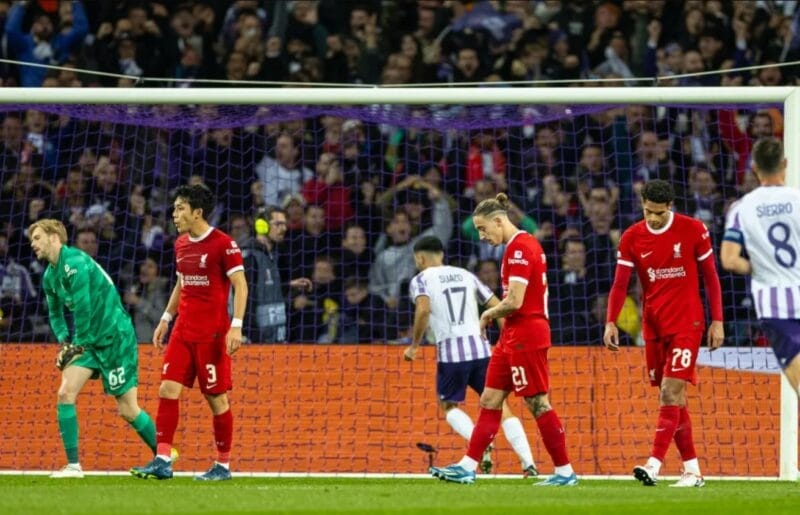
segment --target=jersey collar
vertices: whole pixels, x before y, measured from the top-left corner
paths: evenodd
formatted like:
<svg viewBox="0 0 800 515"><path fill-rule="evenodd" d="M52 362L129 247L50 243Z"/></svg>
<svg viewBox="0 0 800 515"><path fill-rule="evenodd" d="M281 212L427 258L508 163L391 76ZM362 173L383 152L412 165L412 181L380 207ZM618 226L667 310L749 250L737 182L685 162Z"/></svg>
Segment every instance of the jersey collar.
<svg viewBox="0 0 800 515"><path fill-rule="evenodd" d="M674 212L670 211L669 215L669 219L665 226L660 229L656 230L652 229L645 221L645 225L647 229L651 234L658 235L665 233L671 226L674 220Z"/></svg>
<svg viewBox="0 0 800 515"><path fill-rule="evenodd" d="M206 232L199 236L195 238L189 235L188 237L191 242L199 242L203 240L209 236L214 229L215 228L210 226L208 230Z"/></svg>
<svg viewBox="0 0 800 515"><path fill-rule="evenodd" d="M523 234L526 232L522 230L519 230L515 233L514 233L507 243L506 245L510 244L515 238L521 234Z"/></svg>

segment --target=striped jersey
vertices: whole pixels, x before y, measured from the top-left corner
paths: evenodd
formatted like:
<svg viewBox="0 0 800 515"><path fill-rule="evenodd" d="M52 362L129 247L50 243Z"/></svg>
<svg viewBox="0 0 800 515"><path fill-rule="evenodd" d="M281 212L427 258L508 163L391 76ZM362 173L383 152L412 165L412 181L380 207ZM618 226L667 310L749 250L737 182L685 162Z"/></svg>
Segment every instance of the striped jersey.
<svg viewBox="0 0 800 515"><path fill-rule="evenodd" d="M437 346L437 357L439 362L448 363L471 361L490 357L491 352L488 342L482 337L479 324L478 303L485 304L493 295L492 291L467 270L451 266L443 265L428 268L416 275L410 282L410 297L414 304L419 296L428 296L430 303L430 327L433 331Z"/></svg>
<svg viewBox="0 0 800 515"><path fill-rule="evenodd" d="M797 257L800 252L800 190L785 186L762 186L749 193L732 205L728 212L724 239L742 245L747 252L752 268L751 291L758 318L800 319L800 264Z"/></svg>

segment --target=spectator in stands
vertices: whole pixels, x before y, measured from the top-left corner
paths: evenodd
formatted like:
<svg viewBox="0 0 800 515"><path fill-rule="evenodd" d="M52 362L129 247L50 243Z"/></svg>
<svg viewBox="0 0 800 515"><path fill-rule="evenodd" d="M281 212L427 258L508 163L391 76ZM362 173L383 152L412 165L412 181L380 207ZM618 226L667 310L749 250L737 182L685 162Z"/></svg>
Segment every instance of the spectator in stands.
<svg viewBox="0 0 800 515"><path fill-rule="evenodd" d="M255 177L253 168L255 137L252 133L240 129L218 128L204 133L199 142L199 147L192 158L192 172L201 174L205 182L215 193L216 198L222 203L224 212L244 212L250 208L248 192Z"/></svg>
<svg viewBox="0 0 800 515"><path fill-rule="evenodd" d="M340 268L339 277L364 279L368 278L370 268L374 259L371 248L368 245L365 231L362 227L356 224L352 224L345 228L342 240L342 250L340 256Z"/></svg>
<svg viewBox="0 0 800 515"><path fill-rule="evenodd" d="M303 196L299 194L286 194L283 199L281 206L286 213L287 221L287 229L290 235L297 233L303 229L305 213L306 202ZM259 180L256 184L262 184Z"/></svg>
<svg viewBox="0 0 800 515"><path fill-rule="evenodd" d="M448 203L441 191L426 183L423 187L428 190L428 197L432 204L432 227L424 228L416 237L412 237L412 226L408 213L404 210L397 210L387 224L385 234L381 235L375 246L376 257L370 272L370 292L380 296L391 311L401 306L406 309L410 302L399 304L400 296L409 293L400 287L417 273L413 255L413 246L417 238L426 235L435 235L445 244L449 241L453 228L452 214ZM415 182L421 184L425 182L417 178Z"/></svg>
<svg viewBox="0 0 800 515"><path fill-rule="evenodd" d="M60 211L62 219L69 219L74 211L82 212L88 207L89 197L86 177L80 169L74 168L67 172L66 178L61 180L56 186L55 191L55 196L53 208L56 211Z"/></svg>
<svg viewBox="0 0 800 515"><path fill-rule="evenodd" d="M292 310L290 314L290 333L292 341L308 343L333 343L338 341L340 330L340 306L342 299L341 283L336 274L336 267L331 257L327 255L317 255L313 261L311 279L314 285L314 289L297 295L292 299Z"/></svg>
<svg viewBox="0 0 800 515"><path fill-rule="evenodd" d="M590 330L592 325L590 311L590 306L594 297L598 292L596 281L587 265L586 244L579 238L573 237L564 239L560 243L561 257L559 268L550 268L548 282L550 297L550 319L554 329L553 342L559 344L591 344Z"/></svg>
<svg viewBox="0 0 800 515"><path fill-rule="evenodd" d="M168 32L164 36L164 60L168 75L175 76L179 78L188 77L208 78L217 76L216 61L213 50L213 39L211 33L198 31L198 20L194 15L192 10L188 4L180 4L171 14Z"/></svg>
<svg viewBox="0 0 800 515"><path fill-rule="evenodd" d="M616 254L616 249L621 235L620 230L616 224L616 219L613 215L612 208L608 201L610 193L606 190L602 196L603 189L593 190L593 195L589 200L587 214L588 224L584 226L583 232L587 258L586 262L590 264L591 272L598 281L598 291L606 291L610 286L610 280L613 276Z"/></svg>
<svg viewBox="0 0 800 515"><path fill-rule="evenodd" d="M139 263L139 270L137 279L128 286L123 296L123 300L126 306L131 313L138 342L150 342L154 331L160 320L161 315L170 295L169 280L159 274L159 266L157 260L153 257L147 257Z"/></svg>
<svg viewBox="0 0 800 515"><path fill-rule="evenodd" d="M340 165L334 154L330 153L321 153L316 165L316 177L305 183L302 188L302 195L308 203L322 206L325 212L326 229L330 231L337 231L354 216L354 210L352 204L352 189L343 184L343 178Z"/></svg>
<svg viewBox="0 0 800 515"><path fill-rule="evenodd" d="M52 167L56 161L56 143L51 136L48 135L48 126L47 114L38 110L30 109L25 112L24 126L26 130L25 139L35 153L40 154L43 158L40 171L46 180L51 180L55 177L52 171Z"/></svg>
<svg viewBox="0 0 800 515"><path fill-rule="evenodd" d="M366 278L350 277L344 281L344 296L340 312L341 335L339 339L339 343L368 343L382 341L386 339L385 327L386 307L381 298L370 293Z"/></svg>
<svg viewBox="0 0 800 515"><path fill-rule="evenodd" d="M74 246L78 248L97 261L98 256L99 244L97 234L93 229L87 228L80 228L75 233L75 239Z"/></svg>
<svg viewBox="0 0 800 515"><path fill-rule="evenodd" d="M688 195L676 203L677 210L703 222L714 238L714 242L718 244L721 233L724 228L724 216L725 200L718 191L717 184L713 174L705 165L695 165L689 171L689 186Z"/></svg>
<svg viewBox="0 0 800 515"><path fill-rule="evenodd" d="M308 277L312 274L314 260L320 254L328 252L336 238L325 229L325 213L323 207L316 205L308 205L305 209L302 230L289 231L287 249L288 253L287 260L292 260L283 264L282 273L286 276L299 276Z"/></svg>
<svg viewBox="0 0 800 515"><path fill-rule="evenodd" d="M40 172L43 160L41 154L34 153L29 144L25 144L21 153L19 170L12 174L5 174L3 178L2 203L5 208L0 216L5 216L12 226L19 230L29 227L25 222L27 221L29 204L33 199L41 199L49 208L54 191L53 185L41 179Z"/></svg>
<svg viewBox="0 0 800 515"><path fill-rule="evenodd" d="M12 173L18 169L20 154L23 148L23 127L21 119L16 115L12 113L8 113L3 120L0 135L0 171L6 173Z"/></svg>
<svg viewBox="0 0 800 515"><path fill-rule="evenodd" d="M602 146L592 144L582 147L580 163L576 172L576 190L578 198L583 209L586 210L589 199L590 191L595 188L606 188L610 194L609 202L613 208L612 212L616 211L616 206L619 200L620 193L618 184L612 173L608 169L604 158Z"/></svg>
<svg viewBox="0 0 800 515"><path fill-rule="evenodd" d="M66 61L72 52L76 51L88 32L88 21L82 2L73 0L69 26L58 27L47 12L35 12L29 34L23 33L23 23L28 7L28 2L15 2L9 12L5 27L8 46L11 54L18 60L32 63L61 65ZM19 70L21 87L40 87L47 73L45 68L20 65Z"/></svg>
<svg viewBox="0 0 800 515"><path fill-rule="evenodd" d="M312 179L314 175L312 171L302 165L300 161L300 152L296 140L289 134L284 132L277 139L275 147L275 158L265 155L256 166L255 171L258 178L264 185L264 200L267 205L277 205L286 194L300 193L304 183Z"/></svg>
<svg viewBox="0 0 800 515"><path fill-rule="evenodd" d="M30 274L27 269L10 255L9 240L6 234L0 233L0 313L0 337L6 342L30 341L33 332L32 315L36 314L38 309L38 295Z"/></svg>

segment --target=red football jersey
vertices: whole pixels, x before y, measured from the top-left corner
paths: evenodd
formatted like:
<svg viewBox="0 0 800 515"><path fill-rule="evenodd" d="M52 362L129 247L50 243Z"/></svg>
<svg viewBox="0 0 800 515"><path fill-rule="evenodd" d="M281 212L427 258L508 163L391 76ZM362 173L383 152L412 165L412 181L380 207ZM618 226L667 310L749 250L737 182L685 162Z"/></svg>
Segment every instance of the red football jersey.
<svg viewBox="0 0 800 515"><path fill-rule="evenodd" d="M644 220L629 227L622 235L617 254L618 264L635 268L643 289L643 335L645 339L665 336L681 332L701 329L705 327L704 309L700 294L698 263L714 256L709 233L701 221L674 212L665 227L656 231L650 229Z"/></svg>
<svg viewBox="0 0 800 515"><path fill-rule="evenodd" d="M215 340L224 336L228 331L230 324L228 313L228 299L230 288L229 276L236 272L244 269L241 251L233 239L219 229L212 228L205 234L195 239L184 233L178 237L175 244L176 267L181 286L177 320L173 331L186 340L191 342Z"/></svg>
<svg viewBox="0 0 800 515"><path fill-rule="evenodd" d="M502 260L501 269L501 279L504 299L507 295L510 281L519 281L526 285L525 295L521 307L506 317L502 335L503 340L516 340L523 336L533 348L545 348L550 346L550 336L541 334L543 325L549 327L547 323L548 313L547 305L548 301L547 267L545 254L537 239L523 230L515 234L507 244Z"/></svg>

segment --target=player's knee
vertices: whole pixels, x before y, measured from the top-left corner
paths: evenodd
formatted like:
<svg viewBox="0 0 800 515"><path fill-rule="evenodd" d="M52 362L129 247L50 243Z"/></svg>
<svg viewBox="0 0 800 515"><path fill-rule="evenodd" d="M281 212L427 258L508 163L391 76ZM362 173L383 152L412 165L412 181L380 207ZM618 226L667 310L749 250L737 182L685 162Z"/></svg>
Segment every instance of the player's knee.
<svg viewBox="0 0 800 515"><path fill-rule="evenodd" d="M169 381L162 381L162 382L159 388L159 397L166 399L178 399L180 395L181 389L180 384Z"/></svg>
<svg viewBox="0 0 800 515"><path fill-rule="evenodd" d="M553 410L546 395L541 394L530 397L525 397L525 402L530 411L535 418L538 418L543 415L548 411Z"/></svg>
<svg viewBox="0 0 800 515"><path fill-rule="evenodd" d="M217 395L206 395L206 398L211 409L214 415L219 415L224 413L230 409L229 401L226 394L221 394Z"/></svg>
<svg viewBox="0 0 800 515"><path fill-rule="evenodd" d="M503 400L503 397L484 391L480 398L480 407L486 409L492 409L494 410L501 409Z"/></svg>
<svg viewBox="0 0 800 515"><path fill-rule="evenodd" d="M445 414L452 409L458 407L458 403L457 403L450 401L439 401L439 405L441 409Z"/></svg>
<svg viewBox="0 0 800 515"><path fill-rule="evenodd" d="M60 404L73 404L76 402L78 391L69 387L68 385L61 385L57 392L57 402Z"/></svg>
<svg viewBox="0 0 800 515"><path fill-rule="evenodd" d="M660 404L663 406L681 406L685 404L683 391L681 390L666 388L662 388L660 392Z"/></svg>

